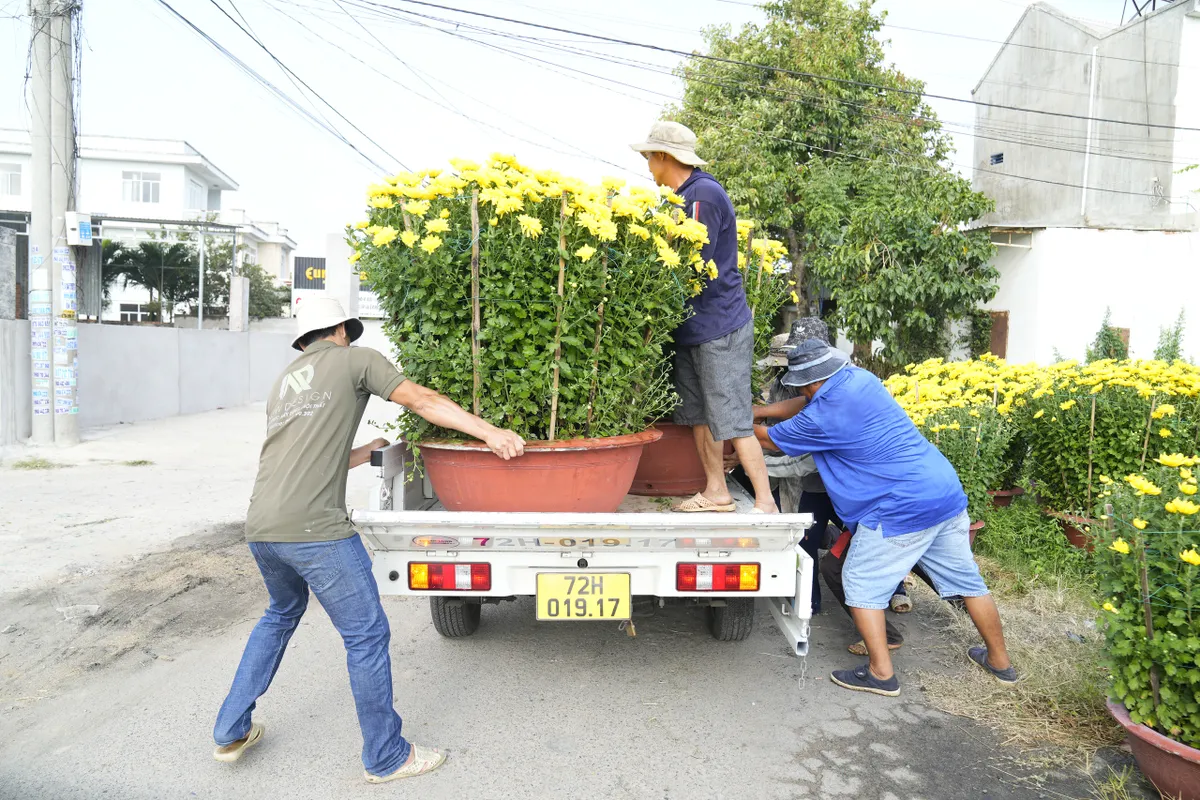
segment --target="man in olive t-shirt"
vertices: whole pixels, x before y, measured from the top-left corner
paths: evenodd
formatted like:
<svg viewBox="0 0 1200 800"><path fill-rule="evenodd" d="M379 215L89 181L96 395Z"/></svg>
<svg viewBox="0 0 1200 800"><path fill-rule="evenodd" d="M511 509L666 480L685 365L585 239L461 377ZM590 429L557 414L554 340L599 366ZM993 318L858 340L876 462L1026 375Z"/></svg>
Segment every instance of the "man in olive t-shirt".
<svg viewBox="0 0 1200 800"><path fill-rule="evenodd" d="M497 428L427 388L412 383L378 351L350 346L364 331L361 321L346 316L338 301L316 297L302 305L294 348L303 352L277 380L267 400L267 430L247 518L246 537L270 595L270 605L251 634L230 691L219 712L214 731L217 761L234 762L264 735L264 726L250 721L257 699L268 690L289 641L306 609L311 588L344 640L351 685L364 742L362 756L367 782L380 783L427 773L444 763L444 754L407 742L401 734L402 720L394 709L389 643L390 629L371 570L371 560L349 520L345 499L348 469L369 462L371 450L388 445L382 438L355 449L352 442L371 394L393 401L440 427L451 428L483 440L493 452L506 460L523 454L524 442L515 433Z"/></svg>

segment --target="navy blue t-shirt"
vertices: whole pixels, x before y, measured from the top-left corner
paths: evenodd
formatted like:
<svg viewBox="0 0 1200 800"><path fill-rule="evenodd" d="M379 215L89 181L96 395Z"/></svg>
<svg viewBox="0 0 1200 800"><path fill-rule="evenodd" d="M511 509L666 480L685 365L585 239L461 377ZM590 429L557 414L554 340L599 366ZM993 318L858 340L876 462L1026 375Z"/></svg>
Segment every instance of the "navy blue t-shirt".
<svg viewBox="0 0 1200 800"><path fill-rule="evenodd" d="M738 246L735 211L726 192L712 175L697 168L675 193L684 198L686 214L706 225L709 241L702 251L704 261L714 260L718 270L718 278L709 280L701 294L686 301L694 313L674 332L674 341L681 346L693 346L717 339L741 328L751 320L751 312L746 299L741 273L738 268Z"/></svg>

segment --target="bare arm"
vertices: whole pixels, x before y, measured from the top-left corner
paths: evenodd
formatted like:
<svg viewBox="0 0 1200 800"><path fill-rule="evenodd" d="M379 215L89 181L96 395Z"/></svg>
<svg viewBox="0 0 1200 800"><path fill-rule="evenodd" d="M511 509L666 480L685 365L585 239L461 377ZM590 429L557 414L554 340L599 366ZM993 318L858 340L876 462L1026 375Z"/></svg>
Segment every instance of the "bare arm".
<svg viewBox="0 0 1200 800"><path fill-rule="evenodd" d="M776 452L780 452L779 448L773 442L768 433L768 427L763 425L754 425L754 434L764 451Z"/></svg>
<svg viewBox="0 0 1200 800"><path fill-rule="evenodd" d="M386 439L378 438L368 444L352 449L349 460L349 468L351 469L369 462L372 451L386 447L390 444Z"/></svg>
<svg viewBox="0 0 1200 800"><path fill-rule="evenodd" d="M754 422L760 422L767 419L774 419L783 420L792 418L802 410L807 401L803 395L763 406L754 406Z"/></svg>
<svg viewBox="0 0 1200 800"><path fill-rule="evenodd" d="M522 455L524 451L524 441L512 431L503 430L468 412L449 399L428 388L406 379L394 390L388 399L392 402L402 405L438 427L449 428L476 438L486 443L491 450L505 460Z"/></svg>

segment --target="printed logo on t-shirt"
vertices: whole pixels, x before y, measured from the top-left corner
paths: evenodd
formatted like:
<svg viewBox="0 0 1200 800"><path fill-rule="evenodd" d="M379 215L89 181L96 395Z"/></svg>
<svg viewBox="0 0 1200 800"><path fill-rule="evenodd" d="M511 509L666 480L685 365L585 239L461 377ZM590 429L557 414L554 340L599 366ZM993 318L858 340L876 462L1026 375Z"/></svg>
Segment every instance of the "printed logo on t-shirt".
<svg viewBox="0 0 1200 800"><path fill-rule="evenodd" d="M315 368L311 363L288 374L282 382L279 393L279 399L283 399L286 395L289 389L295 393L299 393L311 390L311 383L315 374Z"/></svg>

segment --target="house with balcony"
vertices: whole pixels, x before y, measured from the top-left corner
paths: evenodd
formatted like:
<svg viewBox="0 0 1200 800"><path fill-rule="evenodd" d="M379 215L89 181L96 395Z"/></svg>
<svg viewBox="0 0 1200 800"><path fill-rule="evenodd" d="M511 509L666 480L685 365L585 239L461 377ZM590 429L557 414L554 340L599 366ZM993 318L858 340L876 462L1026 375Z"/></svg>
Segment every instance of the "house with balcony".
<svg viewBox="0 0 1200 800"><path fill-rule="evenodd" d="M986 307L993 313L992 352L1014 361L1050 362L1054 356L1081 357L1111 308L1111 325L1121 330L1134 357L1151 358L1161 329L1173 323L1182 309L1186 316L1185 352L1200 356L1200 169L1187 169L1200 163L1200 0L1157 1L1122 26L1113 27L1071 17L1042 1L1028 7L972 93L976 105L973 186L995 200L996 210L980 221L998 247L999 293Z"/></svg>
<svg viewBox="0 0 1200 800"><path fill-rule="evenodd" d="M130 243L167 233L204 230L210 236L234 241L240 264L258 263L281 284L290 279L292 254L297 245L280 223L256 221L244 210L224 210L222 203L223 193L237 190L238 184L186 141L102 136L80 136L76 179L79 192L76 209L92 216L95 241L107 239ZM27 267L27 248L25 238L32 203L30 139L26 131L0 129L0 223L18 232L18 283L23 282ZM150 318L151 291L139 286L116 287L111 290L109 303L103 309L89 308L85 297L80 312L107 321L137 322Z"/></svg>

